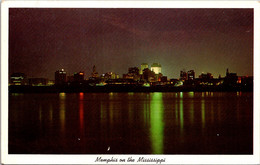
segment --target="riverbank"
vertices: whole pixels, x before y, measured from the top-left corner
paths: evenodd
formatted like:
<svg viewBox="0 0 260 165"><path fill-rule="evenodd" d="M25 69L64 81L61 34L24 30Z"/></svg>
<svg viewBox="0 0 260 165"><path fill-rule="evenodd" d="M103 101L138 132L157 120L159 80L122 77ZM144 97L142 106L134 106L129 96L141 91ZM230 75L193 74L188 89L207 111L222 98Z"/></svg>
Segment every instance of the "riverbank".
<svg viewBox="0 0 260 165"><path fill-rule="evenodd" d="M118 92L187 92L191 91L198 92L234 92L238 91L251 92L253 91L253 87L242 87L236 86L238 87L224 86L183 86L179 87L169 86L156 86L146 87L131 85L119 86L121 85L116 85L114 86L9 86L9 93L59 93L63 92L68 93L76 93L80 92L89 93L97 93Z"/></svg>

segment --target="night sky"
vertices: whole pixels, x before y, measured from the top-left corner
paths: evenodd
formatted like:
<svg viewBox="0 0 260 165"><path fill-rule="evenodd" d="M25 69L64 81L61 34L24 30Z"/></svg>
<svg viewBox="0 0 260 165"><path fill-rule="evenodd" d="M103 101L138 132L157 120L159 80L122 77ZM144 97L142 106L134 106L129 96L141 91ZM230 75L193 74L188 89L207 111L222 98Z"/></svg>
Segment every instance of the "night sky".
<svg viewBox="0 0 260 165"><path fill-rule="evenodd" d="M70 76L75 72L84 71L88 78L91 74L93 65L96 65L96 69L99 74L112 71L122 76L123 73L127 73L129 67L140 66L141 63L148 63L150 68L152 63L157 62L162 65L162 73L170 78L179 78L180 70L195 70L195 76L198 77L202 72L206 73L208 72L212 73L214 77L225 76L226 68L231 72L235 72L240 76L246 75L253 76L253 9L71 9L29 8L25 9L21 8L11 8L9 11L9 73L20 72L24 73L29 77L41 77L53 80L55 71L64 68Z"/></svg>

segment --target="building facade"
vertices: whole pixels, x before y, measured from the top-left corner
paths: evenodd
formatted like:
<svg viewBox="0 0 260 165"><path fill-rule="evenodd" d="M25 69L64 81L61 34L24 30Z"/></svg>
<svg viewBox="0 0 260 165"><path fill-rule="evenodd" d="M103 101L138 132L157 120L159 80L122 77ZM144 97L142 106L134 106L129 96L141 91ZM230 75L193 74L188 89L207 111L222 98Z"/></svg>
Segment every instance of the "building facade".
<svg viewBox="0 0 260 165"><path fill-rule="evenodd" d="M55 72L55 84L60 85L66 83L67 77L66 79L66 75L67 73L63 70L65 69L62 69Z"/></svg>
<svg viewBox="0 0 260 165"><path fill-rule="evenodd" d="M153 63L151 66L151 71L152 71L156 74L158 74L162 72L161 65L158 63Z"/></svg>
<svg viewBox="0 0 260 165"><path fill-rule="evenodd" d="M144 69L149 68L149 65L146 63L142 63L141 66L140 73L142 76Z"/></svg>
<svg viewBox="0 0 260 165"><path fill-rule="evenodd" d="M195 74L194 70L191 70L187 72L188 80L195 80Z"/></svg>

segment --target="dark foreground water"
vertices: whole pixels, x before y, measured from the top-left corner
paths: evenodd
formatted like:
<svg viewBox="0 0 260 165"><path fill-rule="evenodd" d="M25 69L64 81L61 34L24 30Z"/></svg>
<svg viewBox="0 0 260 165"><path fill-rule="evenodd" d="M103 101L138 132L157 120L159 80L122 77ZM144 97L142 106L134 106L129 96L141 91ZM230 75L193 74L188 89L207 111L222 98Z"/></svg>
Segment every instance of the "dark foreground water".
<svg viewBox="0 0 260 165"><path fill-rule="evenodd" d="M229 92L180 92L178 93L80 93L38 94L16 94L14 93L9 95L9 154L15 154L109 154L253 154L253 93Z"/></svg>

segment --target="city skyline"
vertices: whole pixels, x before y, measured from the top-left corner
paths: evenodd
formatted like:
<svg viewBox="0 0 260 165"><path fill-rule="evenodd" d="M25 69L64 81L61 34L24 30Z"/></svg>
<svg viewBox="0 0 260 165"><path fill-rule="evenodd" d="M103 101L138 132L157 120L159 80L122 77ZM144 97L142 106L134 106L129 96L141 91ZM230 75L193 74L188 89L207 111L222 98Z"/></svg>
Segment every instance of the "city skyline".
<svg viewBox="0 0 260 165"><path fill-rule="evenodd" d="M162 74L170 78L178 78L181 70L195 70L197 78L200 73L212 73L214 77L225 76L226 68L229 68L231 72L235 72L240 76L253 76L253 9L52 9L14 8L9 10L9 73L20 72L26 73L28 77L45 77L49 79L54 79L54 71L64 68L70 75L75 72L84 71L86 75L91 75L93 65L96 65L98 74L109 72L113 72L121 75L127 72L129 67L140 67L141 63L145 62L149 64L149 68L155 62L162 64Z"/></svg>

